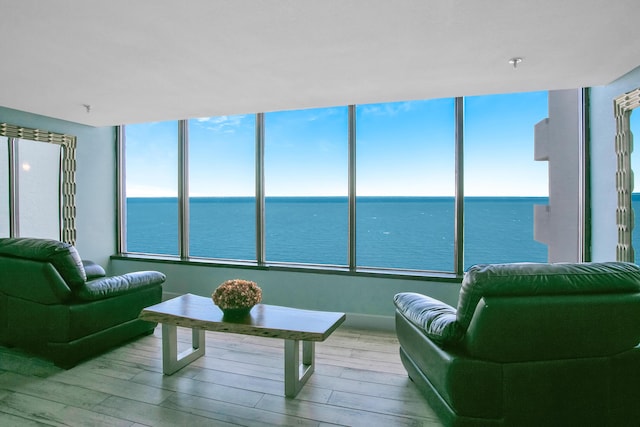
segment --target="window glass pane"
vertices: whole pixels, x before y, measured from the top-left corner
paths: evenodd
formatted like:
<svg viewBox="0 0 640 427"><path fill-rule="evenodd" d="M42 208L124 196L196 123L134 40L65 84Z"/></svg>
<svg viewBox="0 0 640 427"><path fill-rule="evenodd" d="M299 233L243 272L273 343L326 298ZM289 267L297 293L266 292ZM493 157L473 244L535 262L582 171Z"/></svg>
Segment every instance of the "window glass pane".
<svg viewBox="0 0 640 427"><path fill-rule="evenodd" d="M8 146L8 138L4 137L0 137L0 237L8 237L10 232L9 201L9 171Z"/></svg>
<svg viewBox="0 0 640 427"><path fill-rule="evenodd" d="M202 257L252 260L256 259L255 236L255 115L245 116L224 116L189 120L189 131L190 251L191 256Z"/></svg>
<svg viewBox="0 0 640 427"><path fill-rule="evenodd" d="M548 116L547 92L537 92L501 95L465 97L465 173L465 238L464 242L465 268L477 263L528 262L547 262L547 246L533 240L533 213L535 204L548 205L548 162L534 160L534 125Z"/></svg>
<svg viewBox="0 0 640 427"><path fill-rule="evenodd" d="M171 255L178 255L178 206L177 202L178 174L178 154L177 121L129 125L125 126L126 155L126 181L127 215L126 237L127 251Z"/></svg>
<svg viewBox="0 0 640 427"><path fill-rule="evenodd" d="M632 194L632 206L634 213L636 219L636 224L632 232L632 243L635 255L635 260L638 260L638 251L640 251L640 223L638 222L640 219L640 146L637 145L640 140L640 109L634 109L630 116L630 123L632 138L631 166L634 173L634 186Z"/></svg>
<svg viewBox="0 0 640 427"><path fill-rule="evenodd" d="M448 271L453 270L455 170L455 150L454 99L439 99L434 100L365 105L356 108L357 136L357 163L356 252L358 266Z"/></svg>
<svg viewBox="0 0 640 427"><path fill-rule="evenodd" d="M21 237L34 237L56 239L60 239L60 164L61 149L60 145L21 139L18 142L18 181L19 233Z"/></svg>
<svg viewBox="0 0 640 427"><path fill-rule="evenodd" d="M347 265L348 215L348 107L336 107L271 113L265 114L265 234L266 258L270 261Z"/></svg>

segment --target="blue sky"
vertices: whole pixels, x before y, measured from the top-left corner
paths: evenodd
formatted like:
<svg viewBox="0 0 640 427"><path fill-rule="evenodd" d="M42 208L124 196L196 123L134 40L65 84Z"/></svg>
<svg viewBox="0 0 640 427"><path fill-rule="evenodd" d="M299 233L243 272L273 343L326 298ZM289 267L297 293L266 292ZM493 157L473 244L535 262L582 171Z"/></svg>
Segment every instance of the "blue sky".
<svg viewBox="0 0 640 427"><path fill-rule="evenodd" d="M452 196L454 189L454 132L453 99L433 100L361 105L356 109L357 137L357 194L364 196ZM534 124L547 117L547 92L470 97L465 99L465 191L467 196L548 196L547 163L533 161ZM328 108L265 113L265 190L267 196L347 196L347 107ZM192 196L249 196L254 195L255 115L245 115L195 119L189 122L190 155L190 191ZM127 126L127 196L177 196L177 121Z"/></svg>

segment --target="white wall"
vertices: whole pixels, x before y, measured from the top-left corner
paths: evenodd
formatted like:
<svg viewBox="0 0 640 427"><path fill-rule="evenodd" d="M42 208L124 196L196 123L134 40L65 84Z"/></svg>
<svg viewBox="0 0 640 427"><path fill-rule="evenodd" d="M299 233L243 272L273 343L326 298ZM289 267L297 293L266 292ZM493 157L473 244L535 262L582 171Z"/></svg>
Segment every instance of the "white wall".
<svg viewBox="0 0 640 427"><path fill-rule="evenodd" d="M617 232L616 217L617 198L615 184L616 160L614 142L616 128L613 109L613 99L624 93L640 87L640 67L636 69L607 86L590 88L590 97L591 185L592 220L592 260L597 261L613 261L616 257Z"/></svg>
<svg viewBox="0 0 640 427"><path fill-rule="evenodd" d="M393 296L399 292L416 292L426 294L455 306L457 302L460 285L456 283L398 278L389 278L357 276L316 272L285 271L274 269L260 269L220 267L213 265L187 265L174 262L170 263L112 259L112 270L115 274L138 270L160 270L168 276L164 287L165 297L189 293L209 297L216 287L226 279L239 278L256 281L263 290L263 303L290 306L305 309L346 312L347 316L346 324L357 327L366 327L376 329L393 329L394 315Z"/></svg>
<svg viewBox="0 0 640 427"><path fill-rule="evenodd" d="M549 91L549 117L535 125L535 160L548 161L549 177L549 205L536 206L534 213L534 235L536 240L548 245L548 262L578 262L582 260L582 249L580 244L581 220L581 200L580 195L582 190L581 167L581 148L582 144L580 128L582 99L581 89Z"/></svg>

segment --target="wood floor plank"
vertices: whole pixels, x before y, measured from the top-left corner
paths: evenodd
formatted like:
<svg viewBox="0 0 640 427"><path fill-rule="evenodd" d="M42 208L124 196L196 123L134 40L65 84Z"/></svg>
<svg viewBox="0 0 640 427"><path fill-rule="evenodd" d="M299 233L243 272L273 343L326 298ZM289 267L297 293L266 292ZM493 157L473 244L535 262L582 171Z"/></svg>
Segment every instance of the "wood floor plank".
<svg viewBox="0 0 640 427"><path fill-rule="evenodd" d="M136 377L132 381L142 384L154 386L173 391L182 394L207 398L234 403L238 405L253 407L262 398L262 393L237 387L231 387L219 384L182 377L176 376L160 376L155 373L142 373Z"/></svg>
<svg viewBox="0 0 640 427"><path fill-rule="evenodd" d="M163 405L175 409L183 409L188 408L192 413L208 417L214 420L226 422L238 425L259 427L266 426L294 426L307 427L318 426L319 422L286 414L265 411L258 409L235 405L229 403L200 398L194 398L178 394L168 399Z"/></svg>
<svg viewBox="0 0 640 427"><path fill-rule="evenodd" d="M206 331L206 355L170 376L162 374L162 349L161 326L152 333L86 361L69 370L62 370L50 362L18 349L0 347L0 426L42 426L81 425L143 427L154 426L286 426L441 426L415 386L409 379L399 359L397 338L393 332L358 330L342 326L324 341L316 343L316 371L295 398L284 397L284 347L283 340ZM191 331L185 328L178 328L178 340L183 349L191 346Z"/></svg>
<svg viewBox="0 0 640 427"><path fill-rule="evenodd" d="M406 398L399 400L354 393L347 393L338 391L334 391L328 403L333 405L355 409L360 411L375 412L383 414L397 415L417 420L422 420L427 423L436 422L437 417L424 401L420 401Z"/></svg>
<svg viewBox="0 0 640 427"><path fill-rule="evenodd" d="M0 376L0 389L19 393L38 398L40 398L63 404L72 405L81 408L89 409L109 397L110 394L101 392L86 388L53 381L46 381L36 377L27 376L20 374L8 372Z"/></svg>
<svg viewBox="0 0 640 427"><path fill-rule="evenodd" d="M113 360L102 358L95 358L79 365L75 369L76 373L84 371L91 372L96 374L123 380L130 380L142 372L148 372L147 369L130 364L119 363Z"/></svg>
<svg viewBox="0 0 640 427"><path fill-rule="evenodd" d="M398 386L406 386L411 384L413 389L414 388L406 372L402 372L398 374L395 374L358 368L359 369L349 368L343 368L339 376L346 379L361 380L376 383L393 385Z"/></svg>
<svg viewBox="0 0 640 427"><path fill-rule="evenodd" d="M173 393L173 392L164 389L113 378L106 377L83 371L77 373L73 370L69 370L49 377L49 380L82 387L117 396L152 404L159 404Z"/></svg>
<svg viewBox="0 0 640 427"><path fill-rule="evenodd" d="M332 365L355 369L361 368L366 365L369 369L384 373L397 374L395 375L406 373L406 372L398 359L398 362L390 361L370 360L365 358L359 357L340 358L334 357L326 357L322 359L322 363L328 365Z"/></svg>
<svg viewBox="0 0 640 427"><path fill-rule="evenodd" d="M27 419L22 417L0 411L0 425L4 426L19 427L37 427L50 426L50 424L46 424L32 420Z"/></svg>
<svg viewBox="0 0 640 427"><path fill-rule="evenodd" d="M328 405L270 395L265 395L257 407L266 411L281 413L290 413L295 414L300 417L313 419L324 422L353 427L362 426L366 427L377 426L425 426L425 420L413 419L409 417L388 415L372 412L351 409L334 405Z"/></svg>
<svg viewBox="0 0 640 427"><path fill-rule="evenodd" d="M284 394L284 379L277 380L248 376L231 372L204 370L194 379L201 381L224 385L230 387L237 387L262 393L279 394Z"/></svg>
<svg viewBox="0 0 640 427"><path fill-rule="evenodd" d="M352 379L329 377L316 373L308 380L307 385L310 386L329 389L335 392L342 392L360 394L378 398L380 397L384 398L388 396L392 396L404 399L415 399L418 395L413 387L397 386L381 383L376 383L364 381L360 379Z"/></svg>
<svg viewBox="0 0 640 427"><path fill-rule="evenodd" d="M51 400L34 397L19 393L14 393L0 400L0 412L38 422L46 425L59 426L78 426L78 427L90 425L94 426L115 427L130 427L132 422L119 418L102 414L92 411L51 401Z"/></svg>
<svg viewBox="0 0 640 427"><path fill-rule="evenodd" d="M136 367L155 372L162 373L161 349L159 347L160 356L152 358L137 355L136 353L125 353L121 352L115 353L115 352L106 354L101 356L102 358L126 365Z"/></svg>
<svg viewBox="0 0 640 427"><path fill-rule="evenodd" d="M169 408L162 406L140 402L113 396L94 408L96 412L117 417L125 417L132 421L149 426L160 427L173 427L177 426L200 427L210 427L214 425L211 418L201 416L201 415L194 414L187 410ZM218 421L215 425L220 427L229 426L234 426L234 424Z"/></svg>
<svg viewBox="0 0 640 427"><path fill-rule="evenodd" d="M254 376L262 378L276 380L274 381L282 380L284 373L284 360L279 361L278 366L261 366L257 364L248 362L247 360L235 360L221 359L205 357L193 362L192 365L211 371L224 372L228 372L250 376ZM212 376L217 374L211 372Z"/></svg>

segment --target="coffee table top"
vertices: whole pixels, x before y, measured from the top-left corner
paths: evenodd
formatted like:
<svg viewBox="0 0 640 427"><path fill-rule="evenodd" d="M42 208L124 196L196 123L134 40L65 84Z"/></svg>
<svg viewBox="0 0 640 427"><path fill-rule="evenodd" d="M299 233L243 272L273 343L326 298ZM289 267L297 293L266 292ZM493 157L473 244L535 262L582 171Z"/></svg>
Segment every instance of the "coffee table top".
<svg viewBox="0 0 640 427"><path fill-rule="evenodd" d="M308 341L324 341L346 318L345 313L307 310L263 304L255 305L247 316L235 319L229 319L223 316L223 312L213 303L212 299L190 294L186 294L143 309L138 318L143 320L193 328L198 328L213 331L268 337Z"/></svg>

